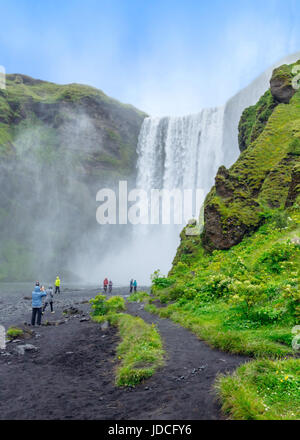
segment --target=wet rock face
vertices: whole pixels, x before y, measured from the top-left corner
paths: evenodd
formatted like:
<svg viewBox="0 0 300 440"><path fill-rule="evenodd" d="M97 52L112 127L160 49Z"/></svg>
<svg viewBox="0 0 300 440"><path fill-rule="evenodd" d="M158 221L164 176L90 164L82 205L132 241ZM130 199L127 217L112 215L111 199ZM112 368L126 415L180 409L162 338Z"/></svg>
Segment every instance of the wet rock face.
<svg viewBox="0 0 300 440"><path fill-rule="evenodd" d="M230 184L230 179L229 171L224 167L226 166L221 166L219 169L215 178L215 182L216 192L218 196L226 198L232 196L233 190L232 192L232 188Z"/></svg>
<svg viewBox="0 0 300 440"><path fill-rule="evenodd" d="M208 204L205 208L205 227L203 237L203 245L207 250L211 250L215 249L224 250L229 249L233 246L240 242L243 238L247 231L247 226L238 222L234 217L232 219L228 219L226 231L223 227L221 214L219 212L216 206Z"/></svg>
<svg viewBox="0 0 300 440"><path fill-rule="evenodd" d="M281 66L273 71L273 74L270 83L271 92L274 98L281 103L288 104L293 96L296 92L292 85L292 80L293 76L289 70L284 67L286 66Z"/></svg>

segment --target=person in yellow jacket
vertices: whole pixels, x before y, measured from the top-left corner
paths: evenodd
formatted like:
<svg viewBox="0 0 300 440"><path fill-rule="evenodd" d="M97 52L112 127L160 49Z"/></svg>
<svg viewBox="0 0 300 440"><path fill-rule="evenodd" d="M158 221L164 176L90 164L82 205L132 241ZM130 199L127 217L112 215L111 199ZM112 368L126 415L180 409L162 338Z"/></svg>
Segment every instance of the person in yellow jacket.
<svg viewBox="0 0 300 440"><path fill-rule="evenodd" d="M55 286L55 293L60 293L60 280L59 276L56 277Z"/></svg>

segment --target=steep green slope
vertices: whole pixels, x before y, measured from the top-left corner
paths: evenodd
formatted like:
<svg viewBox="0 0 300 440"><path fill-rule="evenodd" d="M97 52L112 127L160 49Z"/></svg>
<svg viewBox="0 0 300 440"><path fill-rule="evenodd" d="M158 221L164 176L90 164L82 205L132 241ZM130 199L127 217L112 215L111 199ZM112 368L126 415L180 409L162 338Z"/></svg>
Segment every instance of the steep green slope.
<svg viewBox="0 0 300 440"><path fill-rule="evenodd" d="M248 354L281 353L291 350L291 327L299 322L300 316L299 276L300 262L300 195L300 91L290 90L293 65L280 67L274 71L271 81L271 89L264 94L257 104L243 113L240 125L247 128L242 137L249 140L253 132L253 143L248 143L235 164L228 170L224 167L220 168L216 177L216 184L208 195L205 202L204 229L201 236L186 235L186 227L181 234L181 242L173 262L173 266L167 278L161 278L159 274L154 277L153 292L164 302L177 301L160 313L169 313L182 323L194 327L198 334L220 348ZM268 116L257 130L258 121L262 114L262 108ZM281 96L287 102L287 89L290 94L289 103L278 103ZM276 100L270 95L274 93L274 76L276 87ZM279 87L278 78L282 80L283 86ZM248 137L244 135L248 129Z"/></svg>
<svg viewBox="0 0 300 440"><path fill-rule="evenodd" d="M240 242L245 235L257 229L262 222L265 214L269 209L284 207L293 204L298 195L297 187L299 179L300 131L300 92L293 90L288 104L275 102L273 87L261 99L257 105L245 111L241 120L240 129L240 136L244 150L234 165L228 170L224 167L220 168L215 179L215 185L206 199L204 212L205 224L203 236L203 244L208 249L227 249ZM282 81L291 81L293 76L289 74L292 67L276 70L271 80L283 70L288 76L288 80L283 76ZM276 101L280 97L276 88ZM286 93L284 99L286 103Z"/></svg>

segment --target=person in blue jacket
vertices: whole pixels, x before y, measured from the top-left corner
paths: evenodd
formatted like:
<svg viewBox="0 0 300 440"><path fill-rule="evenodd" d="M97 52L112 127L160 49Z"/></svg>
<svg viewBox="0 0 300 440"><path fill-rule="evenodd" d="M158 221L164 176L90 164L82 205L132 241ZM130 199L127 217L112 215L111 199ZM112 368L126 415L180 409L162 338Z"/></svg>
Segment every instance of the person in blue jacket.
<svg viewBox="0 0 300 440"><path fill-rule="evenodd" d="M37 325L41 326L42 308L42 297L47 296L46 292L41 290L39 284L39 282L36 282L35 290L32 293L32 314L31 325L34 326L35 324L36 318L37 316Z"/></svg>

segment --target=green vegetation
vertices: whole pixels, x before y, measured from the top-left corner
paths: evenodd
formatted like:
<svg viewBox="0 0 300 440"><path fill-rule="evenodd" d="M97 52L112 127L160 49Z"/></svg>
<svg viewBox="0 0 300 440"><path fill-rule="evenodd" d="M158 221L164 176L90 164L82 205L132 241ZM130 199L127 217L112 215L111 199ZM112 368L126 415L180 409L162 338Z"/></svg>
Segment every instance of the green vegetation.
<svg viewBox="0 0 300 440"><path fill-rule="evenodd" d="M141 291L139 291L131 294L128 299L129 302L146 302L150 300L150 296L147 292Z"/></svg>
<svg viewBox="0 0 300 440"><path fill-rule="evenodd" d="M61 212L70 212L70 205L82 212L88 229L92 226L87 205L91 205L97 181L97 188L109 186L115 188L119 181L134 179L136 173L137 147L138 136L145 114L131 106L123 104L105 95L102 91L92 87L78 84L60 85L31 78L25 75L15 74L6 76L6 90L0 90L0 155L1 177L0 216L0 281L19 281L32 279L37 272L49 273L49 266L55 266L56 255L73 246L73 240L66 237L58 237L59 233L57 228L52 229L48 238L52 243L53 255L47 253L47 258L42 261L36 255L32 255L32 246L30 235L26 231L28 221L23 220L24 206L24 197L29 203L27 212L30 212L36 191L31 192L31 176L36 174L37 169L46 176L53 175L53 191L57 191L54 187L67 189L57 193ZM55 201L49 199L49 193L45 194L45 185L41 184L40 197L48 202L44 206L50 206ZM39 241L43 242L42 233Z"/></svg>
<svg viewBox="0 0 300 440"><path fill-rule="evenodd" d="M107 301L104 295L97 295L95 298L90 300L92 307L92 318L95 322L100 323L107 321L118 327L121 341L117 348L117 356L119 363L116 373L116 384L119 386L134 386L144 380L152 376L158 368L162 366L164 362L164 352L160 336L154 325L150 325L144 322L141 318L119 312L125 310L125 302L123 298L118 296L111 297ZM145 299L145 291L143 297Z"/></svg>
<svg viewBox="0 0 300 440"><path fill-rule="evenodd" d="M168 317L193 331L200 337L216 347L226 351L255 356L283 356L294 353L291 344L292 339L291 328L299 322L300 314L299 270L300 266L300 249L297 238L300 231L300 214L298 209L290 209L285 216L279 209L269 212L263 226L253 235L245 238L241 243L227 251L216 251L209 253L199 246L193 254L184 254L183 261L179 261L173 267L168 277L155 276L153 282L152 293L161 303L176 302L158 310L152 304L146 305L147 310L158 313L163 317Z"/></svg>
<svg viewBox="0 0 300 440"><path fill-rule="evenodd" d="M291 84L294 77L291 65L276 69L271 80L271 89L265 93L256 105L244 110L239 127L241 155L234 165L228 170L223 166L218 170L214 186L206 198L204 206L204 229L199 237L186 235L186 227L181 234L181 242L168 276L162 276L159 271L153 274L152 287L153 298L144 308L164 318L169 318L190 330L213 346L228 352L242 354L259 358L241 367L231 376L220 377L216 386L225 412L235 419L299 419L299 386L300 359L291 359L296 353L293 343L293 327L300 324L300 182L299 178L300 130L300 91L295 91ZM164 307L155 307L154 301L160 301Z"/></svg>
<svg viewBox="0 0 300 440"><path fill-rule="evenodd" d="M260 99L257 104L246 109L244 111L241 117L239 125L239 146L241 151L243 151L254 141L255 141L262 132L266 124L274 109L278 104L278 103L272 95L269 89Z"/></svg>
<svg viewBox="0 0 300 440"><path fill-rule="evenodd" d="M136 146L140 126L146 114L131 106L120 102L107 96L100 90L89 86L77 84L59 85L44 81L36 80L25 75L6 75L6 90L0 90L0 158L15 155L17 151L15 149L20 134L29 136L39 139L32 144L39 144L40 151L46 148L59 164L59 153L68 151L70 157L95 174L107 178L106 167L116 179L132 176L135 172ZM97 138L100 145L92 151L89 147L83 152L82 145L97 143ZM91 124L88 133L86 127L87 123ZM74 148L73 142L79 143L78 147ZM80 126L80 121L84 117L84 124ZM66 132L70 138L66 140ZM80 131L83 135L79 139ZM28 138L28 147L31 143ZM64 128L62 137L62 127Z"/></svg>
<svg viewBox="0 0 300 440"><path fill-rule="evenodd" d="M253 361L238 368L236 372L232 375L218 377L216 384L217 391L221 400L223 411L228 414L234 419L257 420L300 420L300 360L289 359L282 361L260 360Z"/></svg>
<svg viewBox="0 0 300 440"><path fill-rule="evenodd" d="M22 337L24 334L23 330L19 328L14 327L10 327L7 331L6 333L8 338L10 339L14 339L20 337Z"/></svg>
<svg viewBox="0 0 300 440"><path fill-rule="evenodd" d="M275 103L270 90L263 96L257 105L245 110L240 125L240 137L245 148L238 159L228 171L222 166L216 177L216 184L207 196L205 203L205 223L202 241L207 250L227 249L240 242L244 236L252 233L262 224L264 212L269 209L282 209L296 202L300 203L299 195L300 187L296 184L293 192L290 191L295 173L299 173L300 106L300 90L293 94L288 104Z"/></svg>
<svg viewBox="0 0 300 440"><path fill-rule="evenodd" d="M150 325L145 323L141 318L125 314L118 316L117 323L122 340L117 349L118 358L121 363L117 370L117 375L116 382L118 386L133 386L152 376L158 368L162 366L164 362L163 360L164 352L160 336L154 324Z"/></svg>
<svg viewBox="0 0 300 440"><path fill-rule="evenodd" d="M114 316L118 313L125 310L125 301L123 297L117 296L112 297L107 300L105 295L99 294L94 298L89 301L92 307L92 319L96 322L101 323L101 322L113 320Z"/></svg>

